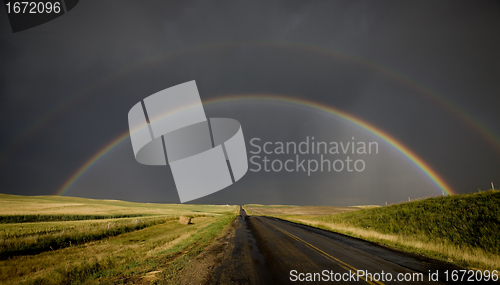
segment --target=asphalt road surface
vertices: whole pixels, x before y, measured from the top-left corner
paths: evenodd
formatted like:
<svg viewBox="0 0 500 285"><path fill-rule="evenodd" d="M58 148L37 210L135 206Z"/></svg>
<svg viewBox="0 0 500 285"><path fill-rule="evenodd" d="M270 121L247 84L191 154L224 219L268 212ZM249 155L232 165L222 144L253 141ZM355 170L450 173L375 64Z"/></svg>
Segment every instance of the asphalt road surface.
<svg viewBox="0 0 500 285"><path fill-rule="evenodd" d="M338 234L269 217L255 216L248 216L242 208L235 224L234 247L232 247L230 257L220 263L214 271L210 284L395 284L446 284L445 271L448 270L450 276L452 270L461 270L459 268L447 263L402 252L376 245L372 243ZM429 271L433 278L429 281Z"/></svg>

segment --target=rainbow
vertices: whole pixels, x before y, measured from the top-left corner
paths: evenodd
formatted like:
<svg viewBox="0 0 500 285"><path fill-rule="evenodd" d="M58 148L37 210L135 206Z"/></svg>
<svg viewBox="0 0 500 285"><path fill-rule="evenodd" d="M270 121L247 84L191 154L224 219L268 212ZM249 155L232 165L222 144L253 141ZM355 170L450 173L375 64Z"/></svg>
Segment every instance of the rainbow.
<svg viewBox="0 0 500 285"><path fill-rule="evenodd" d="M239 42L233 42L211 43L179 50L165 52L145 59L127 67L110 74L107 76L90 84L81 90L65 98L37 118L30 124L21 130L17 136L0 151L0 160L6 158L8 153L12 151L24 141L33 136L46 125L54 119L61 113L93 91L101 87L115 82L124 76L142 68L146 68L159 62L191 55L195 53L204 52L215 50L235 48L246 45L261 48L271 48L292 49L317 54L342 60L352 63L361 67L383 75L404 85L429 99L457 118L481 137L500 154L500 136L482 121L454 102L448 99L435 90L409 77L398 71L378 63L341 51L329 48L298 43L267 41L241 41Z"/></svg>
<svg viewBox="0 0 500 285"><path fill-rule="evenodd" d="M316 110L354 124L366 130L382 139L404 156L415 165L440 189L448 195L456 194L441 176L410 149L382 130L348 113L337 108L309 100L278 95L246 94L240 95L232 95L213 98L203 102L204 106L220 104L243 103L264 103L270 105L284 105L289 107L310 110ZM128 130L111 141L93 155L74 172L63 184L57 191L55 195L63 195L94 165L107 154L130 136Z"/></svg>

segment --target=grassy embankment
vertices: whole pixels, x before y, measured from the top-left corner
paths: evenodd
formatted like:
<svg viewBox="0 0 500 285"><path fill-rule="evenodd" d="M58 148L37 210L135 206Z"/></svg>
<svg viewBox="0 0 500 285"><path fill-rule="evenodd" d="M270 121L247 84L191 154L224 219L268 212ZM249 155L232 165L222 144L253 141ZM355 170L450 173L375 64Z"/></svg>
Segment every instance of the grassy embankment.
<svg viewBox="0 0 500 285"><path fill-rule="evenodd" d="M491 190L472 194L430 198L422 200L381 207L370 208L349 212L327 215L307 215L285 214L272 216L329 230L418 254L446 261L463 267L494 270L500 270L500 191ZM250 211L257 209L250 206Z"/></svg>
<svg viewBox="0 0 500 285"><path fill-rule="evenodd" d="M148 284L152 283L159 284L175 282L179 270L183 268L221 233L223 228L233 220L239 207L233 206L161 204L136 203L117 201L47 196L32 197L7 195L0 194L0 221L9 221L0 224L0 284L115 284L119 283ZM184 225L177 222L180 215L193 217L192 225Z"/></svg>

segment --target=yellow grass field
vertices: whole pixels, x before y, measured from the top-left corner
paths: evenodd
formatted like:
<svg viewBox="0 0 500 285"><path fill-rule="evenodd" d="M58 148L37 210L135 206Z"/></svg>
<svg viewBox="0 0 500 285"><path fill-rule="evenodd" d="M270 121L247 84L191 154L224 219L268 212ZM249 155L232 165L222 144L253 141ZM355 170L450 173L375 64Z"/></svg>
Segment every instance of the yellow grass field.
<svg viewBox="0 0 500 285"><path fill-rule="evenodd" d="M182 214L211 214L216 215L231 212L235 206L223 205L206 205L172 204L138 203L115 200L98 200L72 197L56 196L23 196L0 194L0 215L26 215L31 214L40 215L44 214L87 215L106 214L104 215L123 214L177 215Z"/></svg>
<svg viewBox="0 0 500 285"><path fill-rule="evenodd" d="M176 280L179 270L183 268L205 247L211 243L234 218L239 208L235 206L221 205L194 205L137 203L109 200L96 200L70 197L44 196L31 197L0 194L0 216L4 222L0 224L0 284L9 284L168 284ZM41 222L11 222L10 218L24 217L31 214ZM192 224L186 225L177 222L181 215L192 217ZM135 216L115 218L121 215L135 215Z"/></svg>

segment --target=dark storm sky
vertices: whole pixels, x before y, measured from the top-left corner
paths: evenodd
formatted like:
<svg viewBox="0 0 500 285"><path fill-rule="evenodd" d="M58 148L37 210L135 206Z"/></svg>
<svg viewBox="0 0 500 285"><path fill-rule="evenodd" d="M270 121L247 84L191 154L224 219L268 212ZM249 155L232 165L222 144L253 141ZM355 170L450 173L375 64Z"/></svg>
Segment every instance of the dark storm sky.
<svg viewBox="0 0 500 285"><path fill-rule="evenodd" d="M3 5L0 14L0 193L35 195L53 195L82 164L118 136L128 130L127 113L134 104L157 91L195 79L203 102L226 95L251 94L273 94L309 100L342 110L383 130L413 151L428 164L459 194L487 189L493 180L500 187L500 5L497 1L238 1L223 2L190 1L82 1L69 13L51 22L22 32L12 33ZM364 157L367 167L364 173L317 173L309 177L303 173L248 172L239 182L217 193L194 201L198 203L242 203L353 205L403 201L409 197L440 195L441 191L415 165L380 138L346 121L316 110L256 102L236 102L205 105L207 117L229 117L240 120L249 151L249 139L258 137L265 141L303 141L308 136L327 141L349 141L353 135L358 140L379 142L380 154ZM128 139L107 154L79 178L64 194L72 196L154 202L179 202L169 167L144 166L136 162Z"/></svg>

